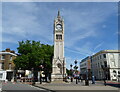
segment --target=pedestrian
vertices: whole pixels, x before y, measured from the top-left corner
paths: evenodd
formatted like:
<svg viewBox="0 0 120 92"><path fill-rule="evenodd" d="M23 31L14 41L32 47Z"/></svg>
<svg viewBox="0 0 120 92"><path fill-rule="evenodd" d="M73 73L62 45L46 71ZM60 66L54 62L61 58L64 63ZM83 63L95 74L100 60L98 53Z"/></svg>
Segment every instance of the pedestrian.
<svg viewBox="0 0 120 92"><path fill-rule="evenodd" d="M95 84L95 78L96 77L92 76L92 84Z"/></svg>
<svg viewBox="0 0 120 92"><path fill-rule="evenodd" d="M83 76L81 76L81 84L83 81Z"/></svg>
<svg viewBox="0 0 120 92"><path fill-rule="evenodd" d="M106 87L106 81L104 77L104 84Z"/></svg>

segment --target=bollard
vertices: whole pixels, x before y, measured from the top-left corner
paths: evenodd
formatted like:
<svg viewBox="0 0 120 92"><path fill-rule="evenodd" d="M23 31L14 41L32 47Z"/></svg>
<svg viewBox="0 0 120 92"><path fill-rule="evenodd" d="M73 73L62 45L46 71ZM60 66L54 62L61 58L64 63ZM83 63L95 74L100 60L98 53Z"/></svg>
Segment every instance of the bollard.
<svg viewBox="0 0 120 92"><path fill-rule="evenodd" d="M76 84L78 84L78 81L76 76Z"/></svg>
<svg viewBox="0 0 120 92"><path fill-rule="evenodd" d="M71 76L71 82L73 82L73 78Z"/></svg>

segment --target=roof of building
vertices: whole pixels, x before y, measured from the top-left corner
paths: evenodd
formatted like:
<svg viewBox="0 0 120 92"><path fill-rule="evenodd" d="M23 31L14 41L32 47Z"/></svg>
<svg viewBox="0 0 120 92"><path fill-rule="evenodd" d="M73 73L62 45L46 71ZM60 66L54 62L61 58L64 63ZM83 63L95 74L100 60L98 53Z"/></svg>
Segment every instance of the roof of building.
<svg viewBox="0 0 120 92"><path fill-rule="evenodd" d="M5 54L9 54L14 56L18 56L16 54L9 52L0 52L0 54L5 55Z"/></svg>
<svg viewBox="0 0 120 92"><path fill-rule="evenodd" d="M82 59L80 63L81 63L89 59L90 59L91 56L87 56L86 58Z"/></svg>
<svg viewBox="0 0 120 92"><path fill-rule="evenodd" d="M96 56L100 54L107 53L120 53L120 50L103 50L96 53L97 54L92 55L92 57Z"/></svg>
<svg viewBox="0 0 120 92"><path fill-rule="evenodd" d="M16 55L14 50L10 50L10 48L6 48L5 50L1 51L0 50L0 54L4 55L7 54L15 56L17 56L17 53Z"/></svg>

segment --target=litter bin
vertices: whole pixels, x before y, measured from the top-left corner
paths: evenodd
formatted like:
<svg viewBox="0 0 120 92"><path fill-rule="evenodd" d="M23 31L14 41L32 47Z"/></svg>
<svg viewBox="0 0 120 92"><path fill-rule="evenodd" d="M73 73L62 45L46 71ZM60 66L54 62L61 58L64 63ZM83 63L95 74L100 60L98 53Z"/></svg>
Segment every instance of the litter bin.
<svg viewBox="0 0 120 92"><path fill-rule="evenodd" d="M89 80L87 78L85 81L85 85L88 86L89 86Z"/></svg>

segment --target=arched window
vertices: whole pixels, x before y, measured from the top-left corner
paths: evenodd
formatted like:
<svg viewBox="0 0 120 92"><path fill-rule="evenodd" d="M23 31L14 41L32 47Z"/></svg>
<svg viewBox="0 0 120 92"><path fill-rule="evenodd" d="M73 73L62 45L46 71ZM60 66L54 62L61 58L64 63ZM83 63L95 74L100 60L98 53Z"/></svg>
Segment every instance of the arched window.
<svg viewBox="0 0 120 92"><path fill-rule="evenodd" d="M116 74L116 71L114 69L113 72L114 73Z"/></svg>
<svg viewBox="0 0 120 92"><path fill-rule="evenodd" d="M61 68L61 64L59 63L57 64L58 68Z"/></svg>
<svg viewBox="0 0 120 92"><path fill-rule="evenodd" d="M116 73L115 69L114 71L113 69L113 73Z"/></svg>

